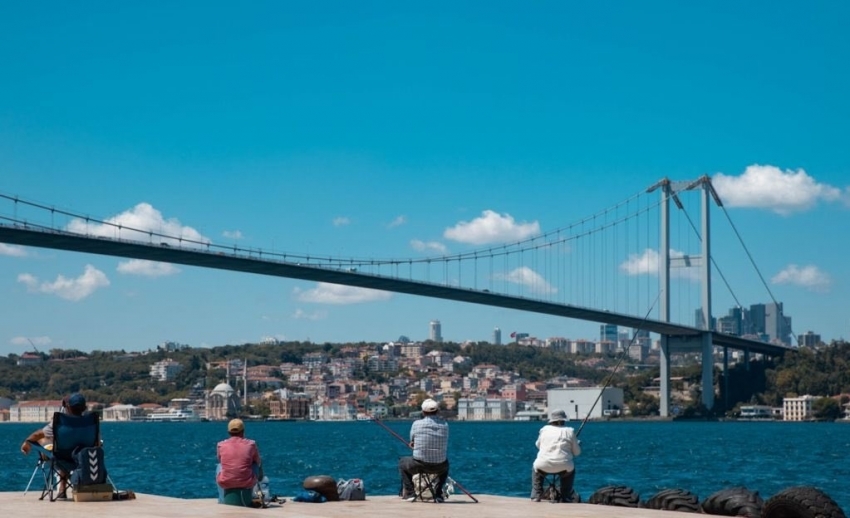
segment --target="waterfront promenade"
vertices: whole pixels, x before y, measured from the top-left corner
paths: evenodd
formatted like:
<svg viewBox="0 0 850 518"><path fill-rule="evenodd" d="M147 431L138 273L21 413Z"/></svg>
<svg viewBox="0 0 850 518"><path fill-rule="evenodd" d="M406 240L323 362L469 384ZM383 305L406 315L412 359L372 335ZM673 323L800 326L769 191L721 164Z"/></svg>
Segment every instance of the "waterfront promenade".
<svg viewBox="0 0 850 518"><path fill-rule="evenodd" d="M319 504L293 502L289 499L283 504L260 510L220 505L213 499L182 499L137 493L137 500L104 502L40 501L36 492L27 494L6 492L0 494L0 508L5 516L20 518L110 518L116 516L140 518L225 517L250 516L324 517L332 518L391 517L404 516L414 518L485 516L489 518L527 517L538 518L568 515L575 518L681 518L694 515L689 513L585 504L553 504L546 502L535 503L526 498L485 495L476 495L480 503L475 503L463 495L455 495L443 504L419 502L410 503L393 496L381 496L369 497L364 501L330 502Z"/></svg>

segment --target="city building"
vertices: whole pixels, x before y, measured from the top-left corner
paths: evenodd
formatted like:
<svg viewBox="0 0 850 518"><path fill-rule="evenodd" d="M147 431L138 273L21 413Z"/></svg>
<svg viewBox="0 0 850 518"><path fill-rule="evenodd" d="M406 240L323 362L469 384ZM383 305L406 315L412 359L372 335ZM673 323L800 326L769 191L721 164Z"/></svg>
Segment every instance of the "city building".
<svg viewBox="0 0 850 518"><path fill-rule="evenodd" d="M429 337L431 341L436 342L442 342L441 324L439 320L432 320L430 323L430 332Z"/></svg>
<svg viewBox="0 0 850 518"><path fill-rule="evenodd" d="M171 359L166 359L152 364L150 368L150 376L156 380L165 382L174 380L177 375L182 369L182 364Z"/></svg>
<svg viewBox="0 0 850 518"><path fill-rule="evenodd" d="M783 421L805 421L813 419L813 404L816 397L809 395L805 395L799 397L783 398Z"/></svg>
<svg viewBox="0 0 850 518"><path fill-rule="evenodd" d="M775 414L773 407L766 405L743 405L740 410L740 419L770 419L774 418Z"/></svg>
<svg viewBox="0 0 850 518"><path fill-rule="evenodd" d="M37 365L42 363L43 358L40 354L29 352L24 352L19 358L16 363L17 366Z"/></svg>
<svg viewBox="0 0 850 518"><path fill-rule="evenodd" d="M600 336L599 341L604 342L608 341L609 342L617 343L619 338L618 333L618 326L611 324L600 324Z"/></svg>
<svg viewBox="0 0 850 518"><path fill-rule="evenodd" d="M492 343L495 345L502 345L501 330L501 329L497 327L493 330L493 334Z"/></svg>
<svg viewBox="0 0 850 518"><path fill-rule="evenodd" d="M797 339L798 346L803 347L816 347L822 344L821 335L808 331L807 333L799 335Z"/></svg>
<svg viewBox="0 0 850 518"><path fill-rule="evenodd" d="M52 420L54 413L62 411L62 404L61 400L41 400L37 401L23 401L13 405L9 409L9 422L34 422L45 423Z"/></svg>
<svg viewBox="0 0 850 518"><path fill-rule="evenodd" d="M268 401L270 412L270 418L275 419L309 419L311 399L308 394L301 392L296 392L286 389L280 389L273 392L273 397Z"/></svg>
<svg viewBox="0 0 850 518"><path fill-rule="evenodd" d="M458 420L468 421L513 420L516 413L516 401L502 398L490 398L480 396L472 398L461 398L457 400Z"/></svg>
<svg viewBox="0 0 850 518"><path fill-rule="evenodd" d="M103 410L103 421L127 421L140 420L145 416L145 412L144 408L135 406L130 404L119 404L108 407Z"/></svg>
<svg viewBox="0 0 850 518"><path fill-rule="evenodd" d="M583 387L581 388L560 388L547 390L548 410L560 409L566 411L571 419L583 420L587 417L594 418L599 418L619 415L624 407L624 391L620 388Z"/></svg>

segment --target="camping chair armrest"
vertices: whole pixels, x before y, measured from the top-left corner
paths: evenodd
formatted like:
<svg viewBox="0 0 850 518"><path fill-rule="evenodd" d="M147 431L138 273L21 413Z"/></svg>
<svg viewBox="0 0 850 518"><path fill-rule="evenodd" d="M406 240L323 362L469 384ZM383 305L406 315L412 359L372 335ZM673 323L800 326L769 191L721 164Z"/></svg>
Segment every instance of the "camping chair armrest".
<svg viewBox="0 0 850 518"><path fill-rule="evenodd" d="M40 455L49 460L53 458L53 455L52 451L46 448L40 444L32 441L27 441L31 444L31 449L35 451Z"/></svg>

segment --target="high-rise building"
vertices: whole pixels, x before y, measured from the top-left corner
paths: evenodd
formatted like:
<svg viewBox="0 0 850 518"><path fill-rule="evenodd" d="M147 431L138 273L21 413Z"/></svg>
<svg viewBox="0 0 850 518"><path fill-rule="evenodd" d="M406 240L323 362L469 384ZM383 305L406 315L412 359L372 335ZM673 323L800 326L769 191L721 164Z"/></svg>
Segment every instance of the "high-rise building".
<svg viewBox="0 0 850 518"><path fill-rule="evenodd" d="M493 336L492 343L495 345L500 345L502 344L501 339L501 332L500 328L496 327L493 331Z"/></svg>
<svg viewBox="0 0 850 518"><path fill-rule="evenodd" d="M612 342L616 344L618 341L618 329L617 325L609 324L601 324L600 327L600 341L606 342Z"/></svg>
<svg viewBox="0 0 850 518"><path fill-rule="evenodd" d="M809 330L807 333L799 335L797 339L798 346L803 347L815 347L822 343L821 335L815 333Z"/></svg>
<svg viewBox="0 0 850 518"><path fill-rule="evenodd" d="M440 320L432 320L430 323L430 333L429 337L431 341L436 342L442 342L441 325Z"/></svg>

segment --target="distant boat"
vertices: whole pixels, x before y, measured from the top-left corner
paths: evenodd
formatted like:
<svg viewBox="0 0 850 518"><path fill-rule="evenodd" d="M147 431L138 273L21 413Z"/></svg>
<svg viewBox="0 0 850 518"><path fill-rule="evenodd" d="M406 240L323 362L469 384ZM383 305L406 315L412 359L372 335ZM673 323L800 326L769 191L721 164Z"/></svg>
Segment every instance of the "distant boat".
<svg viewBox="0 0 850 518"><path fill-rule="evenodd" d="M146 416L144 420L148 422L176 422L201 421L200 417L190 410L170 410L167 412L154 413Z"/></svg>
<svg viewBox="0 0 850 518"><path fill-rule="evenodd" d="M269 416L265 418L265 421L280 422L294 422L297 420L294 418L285 418L277 416Z"/></svg>
<svg viewBox="0 0 850 518"><path fill-rule="evenodd" d="M359 413L356 416L356 420L359 421L371 421L371 417L365 414Z"/></svg>

